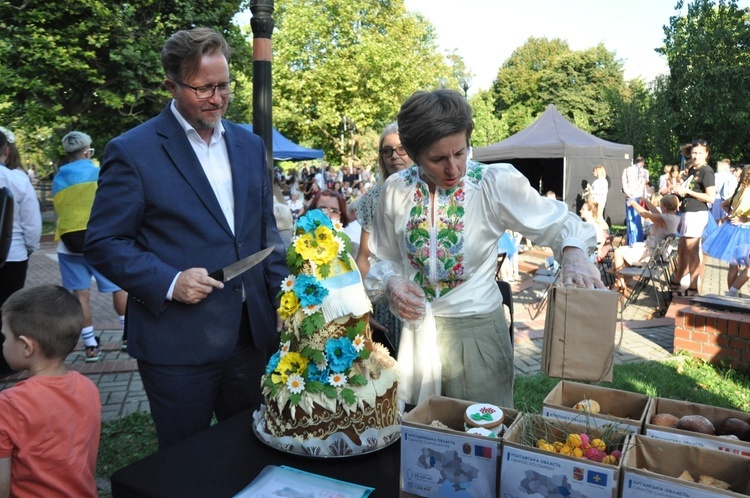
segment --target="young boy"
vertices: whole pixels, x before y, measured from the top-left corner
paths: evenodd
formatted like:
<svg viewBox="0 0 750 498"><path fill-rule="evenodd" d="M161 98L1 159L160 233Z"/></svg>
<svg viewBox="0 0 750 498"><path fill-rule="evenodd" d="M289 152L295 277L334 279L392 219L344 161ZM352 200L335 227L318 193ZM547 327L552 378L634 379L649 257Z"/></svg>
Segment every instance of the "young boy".
<svg viewBox="0 0 750 498"><path fill-rule="evenodd" d="M2 306L3 356L14 370L28 370L28 378L0 392L0 497L15 496L60 496L97 497L95 471L101 424L101 405L99 393L93 382L77 372L67 370L64 360L77 344L83 320L81 304L74 295L59 286L44 285L25 288L14 293Z"/></svg>

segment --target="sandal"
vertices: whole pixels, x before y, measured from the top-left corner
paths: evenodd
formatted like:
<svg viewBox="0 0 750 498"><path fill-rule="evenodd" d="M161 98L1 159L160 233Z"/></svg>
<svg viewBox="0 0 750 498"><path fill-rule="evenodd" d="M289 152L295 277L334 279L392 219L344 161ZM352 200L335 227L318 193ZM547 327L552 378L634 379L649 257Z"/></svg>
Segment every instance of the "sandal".
<svg viewBox="0 0 750 498"><path fill-rule="evenodd" d="M94 363L100 361L101 355L99 347L100 341L99 337L95 337L96 341L96 346L87 346L85 349L85 363Z"/></svg>

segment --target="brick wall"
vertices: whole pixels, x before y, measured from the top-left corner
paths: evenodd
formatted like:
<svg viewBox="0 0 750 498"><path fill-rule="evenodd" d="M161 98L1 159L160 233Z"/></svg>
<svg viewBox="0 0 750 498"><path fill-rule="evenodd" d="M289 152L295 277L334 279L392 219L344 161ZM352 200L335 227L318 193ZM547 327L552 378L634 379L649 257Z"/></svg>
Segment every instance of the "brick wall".
<svg viewBox="0 0 750 498"><path fill-rule="evenodd" d="M722 311L716 311L694 306L688 306L677 311L675 319L674 348L675 353L684 350L688 352L693 356L712 363L724 362L733 368L744 370L750 368L750 314Z"/></svg>

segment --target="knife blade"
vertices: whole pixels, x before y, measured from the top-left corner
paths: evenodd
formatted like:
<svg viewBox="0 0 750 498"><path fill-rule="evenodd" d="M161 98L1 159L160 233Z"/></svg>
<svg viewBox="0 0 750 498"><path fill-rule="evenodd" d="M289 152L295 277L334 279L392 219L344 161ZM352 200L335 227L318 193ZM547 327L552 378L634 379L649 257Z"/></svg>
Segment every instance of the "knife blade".
<svg viewBox="0 0 750 498"><path fill-rule="evenodd" d="M268 247L227 266L209 273L210 277L223 282L226 282L243 273L262 261L273 251L274 247Z"/></svg>

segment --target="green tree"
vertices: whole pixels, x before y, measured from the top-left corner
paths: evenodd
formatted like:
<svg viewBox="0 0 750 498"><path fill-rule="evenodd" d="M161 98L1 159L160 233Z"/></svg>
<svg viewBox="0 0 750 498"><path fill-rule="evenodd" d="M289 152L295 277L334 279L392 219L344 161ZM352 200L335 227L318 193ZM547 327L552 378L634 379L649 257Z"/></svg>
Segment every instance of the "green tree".
<svg viewBox="0 0 750 498"><path fill-rule="evenodd" d="M395 120L401 103L416 90L434 88L439 77L452 74L450 66L438 49L434 29L421 15L406 12L403 0L365 0L358 2L347 0L281 0L276 3L275 19L273 77L274 124L286 135L295 140L325 150L327 159L337 163L350 157L352 141L364 147L354 147L355 155L365 154L368 162L375 162L374 146L364 146L366 130L380 131L383 126ZM341 126L345 120L356 128Z"/></svg>
<svg viewBox="0 0 750 498"><path fill-rule="evenodd" d="M497 142L509 136L507 124L496 117L494 113L492 98L492 94L487 90L483 90L478 92L470 98L470 103L472 108L475 127L472 137L471 143L473 147L480 147L489 145Z"/></svg>
<svg viewBox="0 0 750 498"><path fill-rule="evenodd" d="M0 3L0 92L0 121L22 132L27 148L46 149L47 158L55 158L60 151L59 138L70 129L79 128L91 134L99 149L110 139L159 113L168 100L168 94L162 85L163 77L159 53L165 39L178 30L198 26L209 26L221 30L237 50L236 67L247 66L248 53L244 37L230 21L244 0L191 2L187 0L111 2L102 0L80 0L76 2L29 0L13 0Z"/></svg>
<svg viewBox="0 0 750 498"><path fill-rule="evenodd" d="M712 154L715 160L718 155L747 160L750 156L750 116L747 104L750 100L750 25L747 8L739 8L735 0L696 0L687 5L687 14L670 16L669 25L664 27L664 47L658 50L667 57L670 73L664 94L668 104L668 113L661 118L672 121L676 142L687 142L695 138L706 138L712 145ZM675 7L678 12L682 10L684 2L680 0Z"/></svg>
<svg viewBox="0 0 750 498"><path fill-rule="evenodd" d="M602 45L580 51L572 51L564 40L531 37L523 46L517 48L499 70L492 88L495 98L495 111L507 125L511 134L520 131L533 121L549 104L554 104L560 112L586 131L604 138L610 137L612 133L610 117L611 111L606 95L611 92L620 92L624 90L621 62Z"/></svg>

